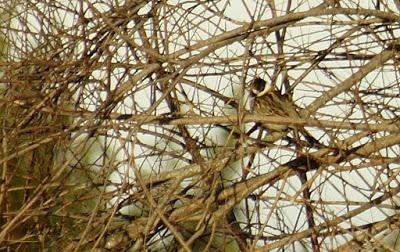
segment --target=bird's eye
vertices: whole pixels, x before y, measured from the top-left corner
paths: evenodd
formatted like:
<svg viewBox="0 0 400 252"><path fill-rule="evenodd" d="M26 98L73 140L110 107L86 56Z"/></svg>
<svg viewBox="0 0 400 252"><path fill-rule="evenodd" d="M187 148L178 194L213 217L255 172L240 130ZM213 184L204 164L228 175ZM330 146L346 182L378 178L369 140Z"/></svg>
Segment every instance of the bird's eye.
<svg viewBox="0 0 400 252"><path fill-rule="evenodd" d="M262 85L262 83L259 83L256 87L257 90L260 91L264 90L265 86L266 85Z"/></svg>
<svg viewBox="0 0 400 252"><path fill-rule="evenodd" d="M255 80L254 84L254 88L259 92L263 91L265 87L266 83L263 79L258 78L258 79Z"/></svg>

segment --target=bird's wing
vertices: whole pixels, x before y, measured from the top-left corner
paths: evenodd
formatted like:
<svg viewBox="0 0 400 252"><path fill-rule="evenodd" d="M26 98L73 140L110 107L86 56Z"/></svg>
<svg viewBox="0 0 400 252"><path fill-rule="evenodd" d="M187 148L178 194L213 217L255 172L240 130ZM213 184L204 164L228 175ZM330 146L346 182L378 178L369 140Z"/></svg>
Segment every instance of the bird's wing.
<svg viewBox="0 0 400 252"><path fill-rule="evenodd" d="M276 92L273 94L274 103L277 104L275 105L281 109L284 115L293 118L300 118L300 116L298 112L298 108L293 102L287 95L282 95Z"/></svg>

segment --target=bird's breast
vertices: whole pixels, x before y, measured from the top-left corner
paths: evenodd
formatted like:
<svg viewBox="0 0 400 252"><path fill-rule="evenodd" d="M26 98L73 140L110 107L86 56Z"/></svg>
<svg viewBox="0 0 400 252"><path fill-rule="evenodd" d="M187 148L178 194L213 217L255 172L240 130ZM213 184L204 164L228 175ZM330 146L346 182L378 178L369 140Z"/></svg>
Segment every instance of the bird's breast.
<svg viewBox="0 0 400 252"><path fill-rule="evenodd" d="M253 109L256 114L260 114L270 116L280 116L285 117L300 118L296 107L286 96L276 95L274 93L270 93L260 97L256 97L253 105ZM271 130L278 131L283 131L288 129L288 125L268 124L263 123L263 126Z"/></svg>

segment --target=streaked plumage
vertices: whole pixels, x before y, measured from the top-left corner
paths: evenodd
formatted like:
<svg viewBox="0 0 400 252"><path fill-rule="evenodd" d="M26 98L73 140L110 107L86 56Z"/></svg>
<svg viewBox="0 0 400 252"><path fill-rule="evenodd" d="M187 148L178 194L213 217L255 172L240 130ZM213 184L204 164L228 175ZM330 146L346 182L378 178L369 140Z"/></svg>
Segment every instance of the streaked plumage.
<svg viewBox="0 0 400 252"><path fill-rule="evenodd" d="M293 118L300 118L297 107L290 98L286 95L282 95L263 79L256 77L253 81L251 85L251 91L254 97L253 104L253 111L256 113L265 115L278 116ZM263 124L264 127L270 130L275 131L286 131L289 127L288 125L268 124Z"/></svg>
<svg viewBox="0 0 400 252"><path fill-rule="evenodd" d="M253 113L274 116L279 116L297 119L301 118L299 111L299 109L288 95L281 95L279 91L275 90L273 86L262 79L257 77L251 82L251 92L254 97L252 107ZM268 141L273 142L286 135L288 130L293 130L294 136L298 142L299 138L299 132L303 135L311 147L320 143L302 127L298 126L272 124L264 123L262 126L270 131Z"/></svg>

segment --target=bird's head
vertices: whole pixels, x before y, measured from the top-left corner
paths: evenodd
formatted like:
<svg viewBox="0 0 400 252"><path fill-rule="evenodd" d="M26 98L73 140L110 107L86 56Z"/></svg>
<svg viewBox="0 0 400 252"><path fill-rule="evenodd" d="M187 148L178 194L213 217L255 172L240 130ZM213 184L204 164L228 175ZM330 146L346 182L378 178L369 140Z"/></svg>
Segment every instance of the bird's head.
<svg viewBox="0 0 400 252"><path fill-rule="evenodd" d="M266 81L259 77L257 77L253 79L253 80L250 87L252 92L254 96L260 97L273 90L273 88L271 84L266 82Z"/></svg>

